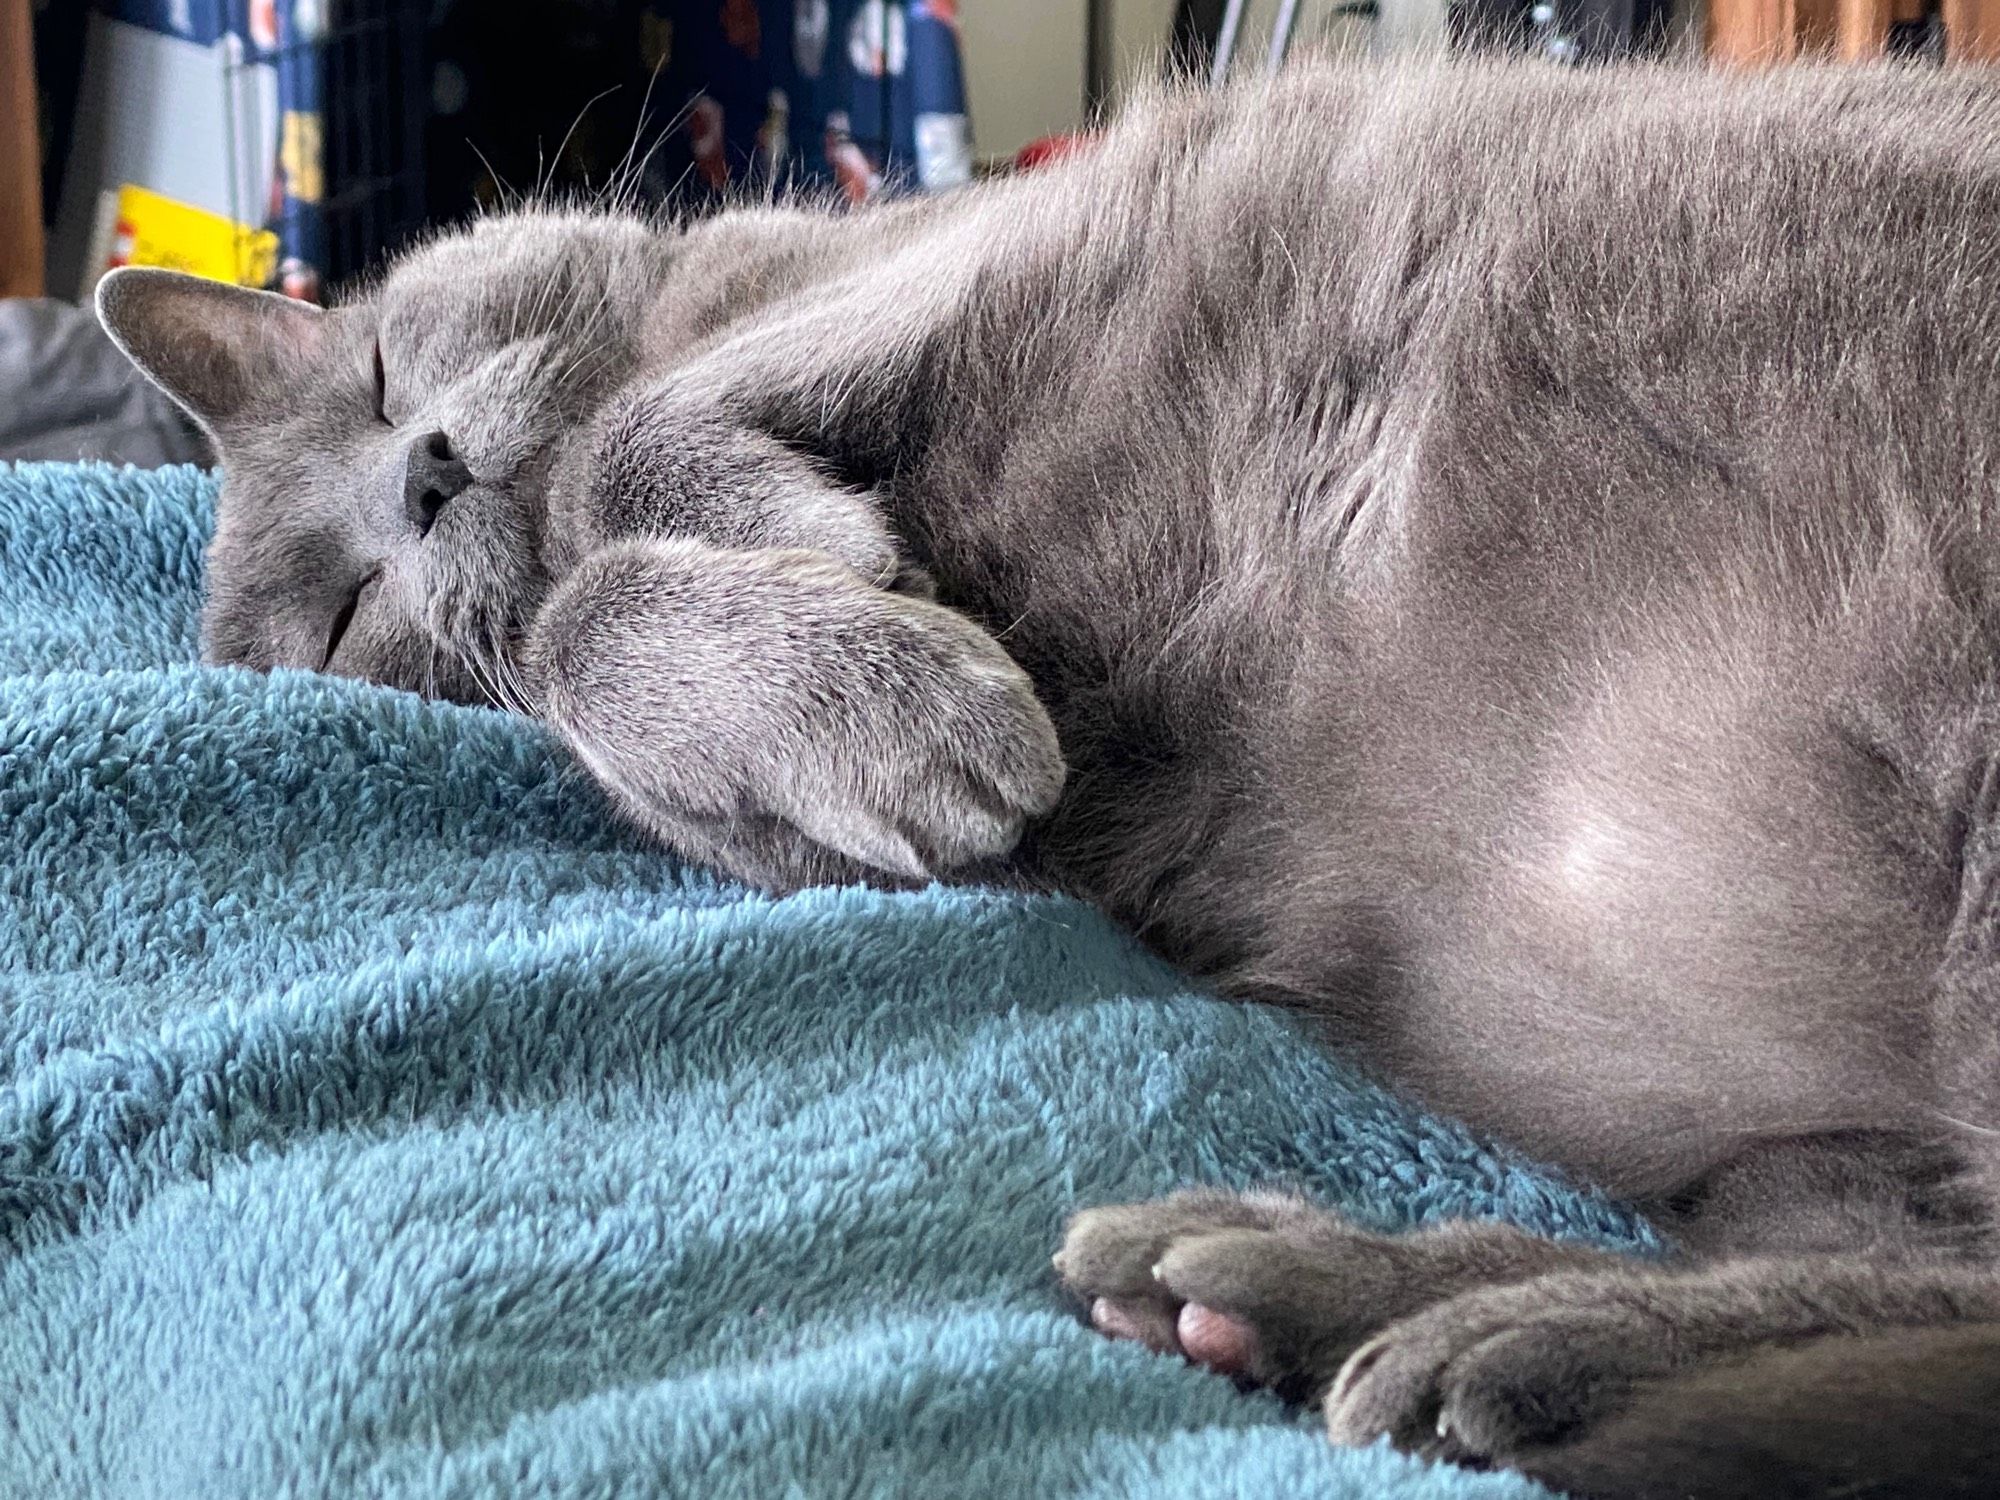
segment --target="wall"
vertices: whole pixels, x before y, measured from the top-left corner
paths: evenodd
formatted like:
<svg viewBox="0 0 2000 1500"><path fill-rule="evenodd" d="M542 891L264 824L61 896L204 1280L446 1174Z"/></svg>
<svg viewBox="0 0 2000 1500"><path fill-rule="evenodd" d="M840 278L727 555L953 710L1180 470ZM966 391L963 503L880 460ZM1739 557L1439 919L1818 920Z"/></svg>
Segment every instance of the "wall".
<svg viewBox="0 0 2000 1500"><path fill-rule="evenodd" d="M1007 157L1031 140L1051 133L1075 129L1083 120L1086 12L1084 0L961 0L958 13L975 146L980 157Z"/></svg>
<svg viewBox="0 0 2000 1500"><path fill-rule="evenodd" d="M1005 157L1039 136L1076 128L1084 119L1087 14L1085 0L960 0L959 14L976 147L983 158ZM1437 46L1442 38L1445 0L1380 0L1381 20L1376 24L1331 17L1331 0L1302 0L1295 44L1384 52ZM1170 37L1175 0L1107 0L1114 101L1156 70ZM1278 0L1248 0L1239 55L1247 65L1262 65Z"/></svg>

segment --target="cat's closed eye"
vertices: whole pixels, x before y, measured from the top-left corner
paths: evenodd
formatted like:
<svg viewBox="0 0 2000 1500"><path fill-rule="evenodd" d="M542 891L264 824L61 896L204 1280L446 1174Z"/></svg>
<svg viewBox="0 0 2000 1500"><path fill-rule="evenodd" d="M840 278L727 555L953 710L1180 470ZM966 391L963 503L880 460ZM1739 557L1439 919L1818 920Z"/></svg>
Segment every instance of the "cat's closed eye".
<svg viewBox="0 0 2000 1500"><path fill-rule="evenodd" d="M385 406L386 392L386 374L381 346L379 338L374 342L372 361L375 417L385 426L394 426L386 414Z"/></svg>
<svg viewBox="0 0 2000 1500"><path fill-rule="evenodd" d="M324 657L320 670L327 670L335 656L356 615L363 594L375 579L375 574L371 573L357 583L347 601L336 615L330 627Z"/></svg>

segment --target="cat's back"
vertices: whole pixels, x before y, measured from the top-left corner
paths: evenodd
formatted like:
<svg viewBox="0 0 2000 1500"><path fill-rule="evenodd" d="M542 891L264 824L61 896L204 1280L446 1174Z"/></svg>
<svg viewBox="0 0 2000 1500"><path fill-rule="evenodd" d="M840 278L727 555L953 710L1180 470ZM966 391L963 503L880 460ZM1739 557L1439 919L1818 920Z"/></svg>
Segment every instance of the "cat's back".
<svg viewBox="0 0 2000 1500"><path fill-rule="evenodd" d="M1207 592L1250 570L1289 590L1326 575L1371 574L1429 533L1442 552L1569 548L1577 524L1698 531L1787 499L1814 465L1845 471L1843 485L1948 509L1974 485L1938 483L1930 471L1984 474L1986 433L2000 430L2000 268L2000 74L1804 68L1754 77L1672 68L1561 70L1535 65L1426 61L1392 66L1306 65L1256 88L1165 91L1141 102L1096 150L1045 181L1023 180L968 207L995 247L971 287L970 404L1006 411L1010 462L1041 502L999 505L983 490L964 498L1014 528L1001 546L1073 554L1086 527L1104 537L1129 499L1210 562L1186 587ZM1132 482L1111 487L1094 471L1115 460Z"/></svg>
<svg viewBox="0 0 2000 1500"><path fill-rule="evenodd" d="M1050 501L1027 509L1017 546L1075 555L1079 590L1131 589L1200 609L1214 630L1168 630L1180 650L1306 621L1305 640L1273 642L1268 674L1282 680L1383 633L1421 642L1426 620L1476 618L1496 651L1589 652L1645 616L1659 630L1680 606L1709 634L1736 605L1811 618L1897 547L2000 599L2000 568L1974 541L2000 480L2000 73L1801 69L1752 77L1676 68L1561 70L1533 65L1426 62L1388 67L1307 66L1273 84L1216 95L1164 94L1139 110L1057 195L1089 204L1035 315L1088 336L1050 338L1067 368L1036 374L1016 452ZM1122 486L1074 481L1109 449L1130 476ZM1161 590L1159 532L1185 567ZM1142 526L1097 507L1132 507Z"/></svg>

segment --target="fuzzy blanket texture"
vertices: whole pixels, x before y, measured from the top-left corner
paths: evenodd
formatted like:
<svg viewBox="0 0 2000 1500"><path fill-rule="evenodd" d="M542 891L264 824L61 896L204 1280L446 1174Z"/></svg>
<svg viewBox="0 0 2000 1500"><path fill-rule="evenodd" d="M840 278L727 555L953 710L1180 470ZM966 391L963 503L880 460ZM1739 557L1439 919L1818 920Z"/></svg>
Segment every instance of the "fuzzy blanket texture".
<svg viewBox="0 0 2000 1500"><path fill-rule="evenodd" d="M1200 1182L1285 1182L1390 1226L1472 1213L1616 1243L1645 1238L1628 1215L1357 1081L1279 1014L1213 1000L1075 903L954 889L904 896L835 888L772 901L675 862L619 828L583 777L530 722L310 675L200 669L193 626L214 482L200 470L0 465L0 1496L69 1497L1181 1496L1502 1497L1541 1493L1517 1478L1434 1469L1384 1450L1333 1451L1310 1415L1090 1332L1054 1287L1047 1257L1070 1210Z"/></svg>

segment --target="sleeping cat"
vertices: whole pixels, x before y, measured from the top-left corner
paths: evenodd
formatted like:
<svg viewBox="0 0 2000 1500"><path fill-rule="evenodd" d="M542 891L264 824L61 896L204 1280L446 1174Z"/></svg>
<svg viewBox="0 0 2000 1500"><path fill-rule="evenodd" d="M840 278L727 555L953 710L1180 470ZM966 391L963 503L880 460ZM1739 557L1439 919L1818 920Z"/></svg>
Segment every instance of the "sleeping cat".
<svg viewBox="0 0 2000 1500"><path fill-rule="evenodd" d="M324 670L541 715L631 817L672 847L756 883L1003 879L1075 892L1229 994L1301 1007L1378 1077L1650 1206L1678 1249L1658 1265L1471 1222L1386 1238L1293 1199L1205 1192L1079 1214L1056 1261L1100 1327L1323 1403L1331 1435L1523 1469L1590 1495L1923 1494L2000 1484L2000 1286L1990 1233L2000 1201L2000 631L2000 85L1984 75L1806 71L1761 78L1435 66L1364 72L1312 65L1259 89L1151 98L1085 152L1039 174L850 215L768 206L679 230L613 212L526 211L485 219L405 256L372 292L332 312L144 270L107 278L98 305L115 337L216 437L226 466L203 631L212 662Z"/></svg>

